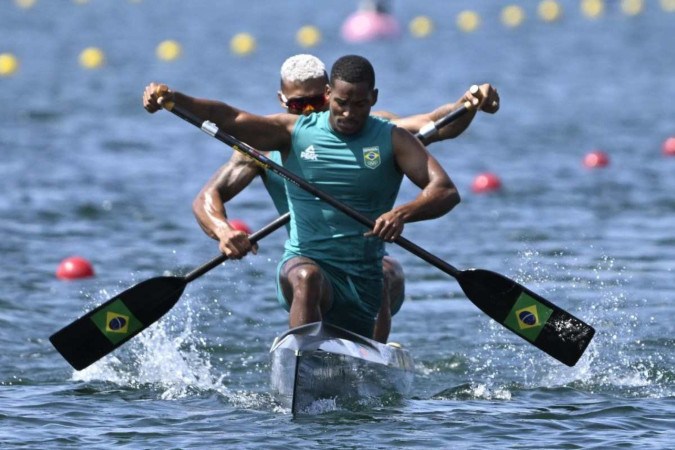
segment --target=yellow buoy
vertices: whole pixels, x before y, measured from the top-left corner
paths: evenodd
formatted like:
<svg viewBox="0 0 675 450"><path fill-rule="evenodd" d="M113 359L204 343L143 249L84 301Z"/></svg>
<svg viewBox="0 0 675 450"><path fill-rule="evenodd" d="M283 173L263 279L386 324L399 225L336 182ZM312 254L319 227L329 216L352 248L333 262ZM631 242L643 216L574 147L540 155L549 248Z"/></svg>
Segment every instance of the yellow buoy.
<svg viewBox="0 0 675 450"><path fill-rule="evenodd" d="M643 12L644 8L644 0L621 0L621 8L624 14L631 16L635 16Z"/></svg>
<svg viewBox="0 0 675 450"><path fill-rule="evenodd" d="M14 0L14 3L19 7L23 9L28 9L32 7L33 7L36 2L36 0Z"/></svg>
<svg viewBox="0 0 675 450"><path fill-rule="evenodd" d="M411 35L418 38L422 38L426 37L433 32L434 25L430 18L426 16L418 16L413 19L409 24L409 28Z"/></svg>
<svg viewBox="0 0 675 450"><path fill-rule="evenodd" d="M465 10L460 13L457 18L457 26L463 31L468 32L472 32L476 30L480 25L480 17L477 13L473 11Z"/></svg>
<svg viewBox="0 0 675 450"><path fill-rule="evenodd" d="M562 14L562 9L560 5L557 1L553 0L543 0L538 7L538 14L541 19L546 22L551 22L556 21L560 19Z"/></svg>
<svg viewBox="0 0 675 450"><path fill-rule="evenodd" d="M230 43L230 47L233 53L240 55L245 55L249 54L255 50L256 46L255 40L251 34L245 33L238 33L232 38Z"/></svg>
<svg viewBox="0 0 675 450"><path fill-rule="evenodd" d="M583 15L591 19L595 19L602 15L604 11L604 2L601 0L582 0L581 5L581 11Z"/></svg>
<svg viewBox="0 0 675 450"><path fill-rule="evenodd" d="M79 61L81 66L87 69L95 69L101 67L105 62L105 57L103 52L99 48L93 47L88 47L80 53L79 57Z"/></svg>
<svg viewBox="0 0 675 450"><path fill-rule="evenodd" d="M320 43L321 39L321 34L317 27L309 25L300 28L296 35L296 42L303 47L313 47Z"/></svg>
<svg viewBox="0 0 675 450"><path fill-rule="evenodd" d="M661 0L661 7L664 11L669 12L675 12L675 0Z"/></svg>
<svg viewBox="0 0 675 450"><path fill-rule="evenodd" d="M17 58L13 54L7 53L0 53L0 76L11 76L17 71L19 67L19 63Z"/></svg>
<svg viewBox="0 0 675 450"><path fill-rule="evenodd" d="M180 57L182 52L182 47L177 41L173 40L165 40L158 45L156 49L156 54L159 59L166 61L172 61Z"/></svg>
<svg viewBox="0 0 675 450"><path fill-rule="evenodd" d="M505 7L502 11L501 16L501 20L504 25L508 27L516 27L521 25L525 18L525 14L523 9L519 6L515 5L510 5Z"/></svg>

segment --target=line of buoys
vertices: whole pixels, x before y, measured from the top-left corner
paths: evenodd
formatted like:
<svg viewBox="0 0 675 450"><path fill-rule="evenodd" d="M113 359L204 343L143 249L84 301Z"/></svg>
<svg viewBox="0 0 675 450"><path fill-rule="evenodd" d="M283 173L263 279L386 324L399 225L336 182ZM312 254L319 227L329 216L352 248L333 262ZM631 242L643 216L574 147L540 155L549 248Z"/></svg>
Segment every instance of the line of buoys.
<svg viewBox="0 0 675 450"><path fill-rule="evenodd" d="M95 273L92 264L86 259L80 256L72 256L64 259L58 266L56 272L57 278L64 280L70 280L93 277Z"/></svg>

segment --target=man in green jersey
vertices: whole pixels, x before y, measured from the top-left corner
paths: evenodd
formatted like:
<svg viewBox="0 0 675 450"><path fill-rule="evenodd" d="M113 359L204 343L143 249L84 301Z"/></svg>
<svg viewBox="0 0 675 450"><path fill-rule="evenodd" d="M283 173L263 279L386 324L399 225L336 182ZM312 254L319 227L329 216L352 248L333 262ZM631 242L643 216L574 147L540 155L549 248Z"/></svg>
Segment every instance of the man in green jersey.
<svg viewBox="0 0 675 450"><path fill-rule="evenodd" d="M413 135L389 122L370 116L370 110L377 100L373 67L365 58L352 55L338 59L332 70L330 83L326 90L329 101L329 111L303 116L281 114L265 117L250 114L223 103L193 98L153 83L147 87L144 96L144 107L151 112L158 110L163 101L172 101L202 118L214 122L219 128L260 149L280 151L286 167L324 191L376 221L373 230L368 229L292 184L287 184L287 197L291 214L290 237L286 244L284 256L279 266L278 289L280 302L290 311L290 327L323 320L369 337L373 334L374 320L380 308L382 293L382 262L385 241L394 241L401 233L405 222L430 219L446 213L459 202L459 196L453 183L442 168ZM222 251L232 258L241 258L253 248L245 233L234 233L224 239L220 236ZM392 209L404 174L422 190L417 199Z"/></svg>
<svg viewBox="0 0 675 450"><path fill-rule="evenodd" d="M287 213L288 209L283 179L274 173L265 170L253 160L235 151L228 162L219 168L201 190L193 202L193 211L198 222L207 235L221 242L221 251L227 252L226 243L232 233L243 233L234 229L227 220L225 205L252 182L256 176L260 176L279 214ZM307 114L317 111L324 111L328 106L325 90L328 80L324 63L313 55L299 54L289 58L282 64L280 72L280 89L277 94L281 107L291 114ZM399 262L388 254L382 260L384 280L384 288L381 305L377 315L373 338L386 343L391 325L391 317L399 311L404 299L404 281L403 270ZM391 118L395 124L415 134L424 126L435 121L458 108L467 101L471 102L484 100L480 109L489 113L495 113L499 107L498 91L488 84L482 84L477 95L468 91L456 102L443 105L431 112L398 119L387 112L377 112L373 114ZM427 143L457 137L468 127L477 111L473 110L423 141ZM280 152L272 151L266 156L281 164Z"/></svg>

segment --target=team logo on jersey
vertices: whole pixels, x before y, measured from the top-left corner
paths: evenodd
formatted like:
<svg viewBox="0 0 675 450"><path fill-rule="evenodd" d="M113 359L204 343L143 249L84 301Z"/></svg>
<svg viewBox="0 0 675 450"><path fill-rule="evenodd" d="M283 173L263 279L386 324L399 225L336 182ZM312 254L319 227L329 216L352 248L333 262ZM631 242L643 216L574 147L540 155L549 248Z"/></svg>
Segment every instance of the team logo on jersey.
<svg viewBox="0 0 675 450"><path fill-rule="evenodd" d="M374 169L378 167L381 163L380 153L378 145L373 147L369 147L363 148L364 163L367 168Z"/></svg>
<svg viewBox="0 0 675 450"><path fill-rule="evenodd" d="M302 151L300 155L301 159L309 161L317 161L318 157L314 148L313 145L308 146L304 151Z"/></svg>

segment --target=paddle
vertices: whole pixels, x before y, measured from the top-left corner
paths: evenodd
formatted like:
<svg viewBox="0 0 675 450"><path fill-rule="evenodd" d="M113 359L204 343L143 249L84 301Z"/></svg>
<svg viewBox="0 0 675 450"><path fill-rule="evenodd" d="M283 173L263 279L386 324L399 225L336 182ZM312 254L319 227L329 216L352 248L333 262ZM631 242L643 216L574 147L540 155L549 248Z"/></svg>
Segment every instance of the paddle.
<svg viewBox="0 0 675 450"><path fill-rule="evenodd" d="M52 344L75 369L80 370L85 368L122 345L158 320L174 306L181 296L187 284L229 259L222 254L194 269L184 276L165 276L148 279L128 289L56 332L49 338ZM291 216L286 213L248 237L253 244L289 222Z"/></svg>
<svg viewBox="0 0 675 450"><path fill-rule="evenodd" d="M574 316L516 282L498 273L481 269L460 270L456 268L404 238L400 236L395 242L403 248L455 278L466 295L476 306L492 318L530 343L568 366L574 366L589 344L595 332L593 328ZM316 188L305 180L272 161L249 145L222 131L212 122L202 120L177 105L166 103L164 107L183 119L236 150L254 159L265 168L277 174L346 214L372 230L374 222L355 210ZM459 116L465 113L470 105L466 105L450 114Z"/></svg>

